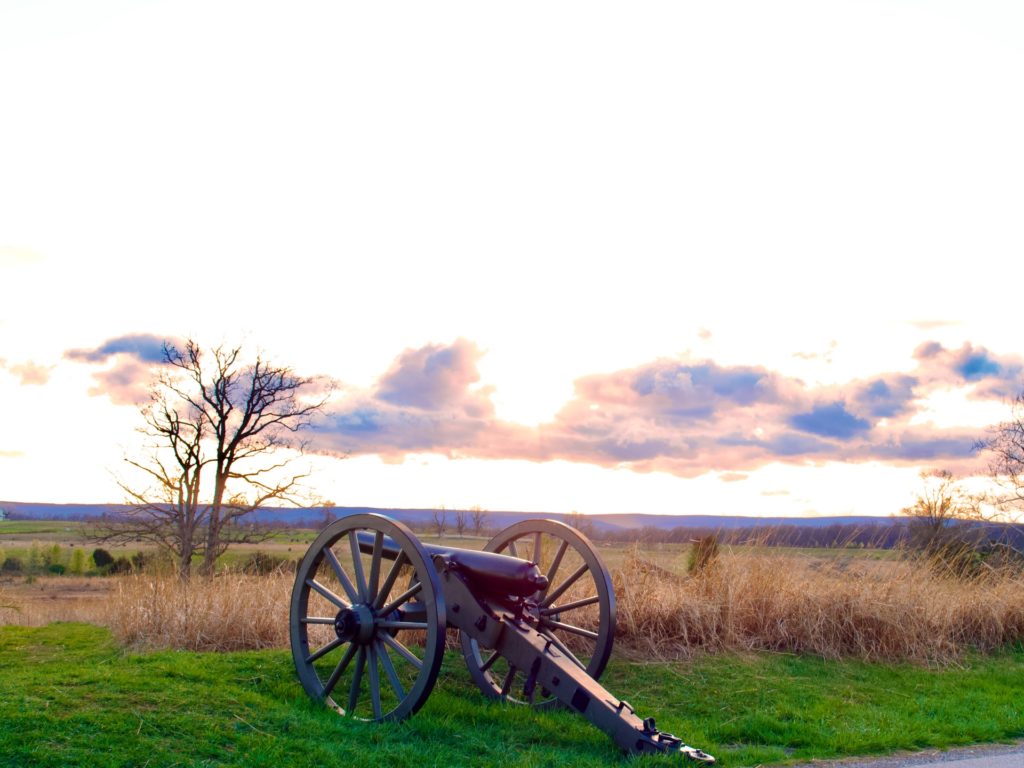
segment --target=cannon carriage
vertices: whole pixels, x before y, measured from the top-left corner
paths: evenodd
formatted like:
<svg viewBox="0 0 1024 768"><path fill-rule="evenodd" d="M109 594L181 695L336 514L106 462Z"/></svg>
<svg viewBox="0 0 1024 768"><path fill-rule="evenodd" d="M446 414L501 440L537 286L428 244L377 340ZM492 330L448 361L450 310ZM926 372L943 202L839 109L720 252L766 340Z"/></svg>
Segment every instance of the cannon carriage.
<svg viewBox="0 0 1024 768"><path fill-rule="evenodd" d="M290 605L291 647L298 676L307 694L346 716L373 721L399 720L414 714L428 698L439 673L449 627L459 631L462 652L471 676L485 696L534 707L564 706L583 715L629 753L676 752L706 764L715 759L657 728L653 718L641 719L628 703L613 696L597 682L611 654L615 624L615 598L609 574L592 544L575 529L552 520L525 521L510 526L491 539L482 551L424 544L402 523L374 513L344 516L322 530L299 565Z"/></svg>

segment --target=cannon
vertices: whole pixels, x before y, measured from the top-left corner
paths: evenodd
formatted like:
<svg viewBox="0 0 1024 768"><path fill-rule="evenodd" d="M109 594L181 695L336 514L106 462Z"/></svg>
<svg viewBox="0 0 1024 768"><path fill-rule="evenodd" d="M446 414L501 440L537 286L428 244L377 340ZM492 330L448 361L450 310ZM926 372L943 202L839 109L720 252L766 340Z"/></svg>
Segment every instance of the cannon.
<svg viewBox="0 0 1024 768"><path fill-rule="evenodd" d="M379 514L352 514L329 524L320 532L298 566L290 604L290 643L298 677L308 695L345 716L370 721L396 721L413 715L427 699L438 677L449 627L458 630L463 654L472 679L486 697L539 708L563 706L582 715L612 738L626 753L678 753L701 763L714 763L714 757L657 728L653 717L641 718L629 703L610 694L598 681L609 659L614 638L615 598L610 575L589 540L575 529L551 519L519 522L496 534L481 551L422 543L404 524Z"/></svg>

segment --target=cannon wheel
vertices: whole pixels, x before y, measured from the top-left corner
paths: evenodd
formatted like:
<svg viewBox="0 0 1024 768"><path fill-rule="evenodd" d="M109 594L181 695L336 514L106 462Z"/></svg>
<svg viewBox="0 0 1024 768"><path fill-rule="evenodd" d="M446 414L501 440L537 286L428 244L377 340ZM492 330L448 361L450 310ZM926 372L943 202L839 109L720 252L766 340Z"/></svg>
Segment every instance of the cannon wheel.
<svg viewBox="0 0 1024 768"><path fill-rule="evenodd" d="M292 653L298 676L307 694L342 714L365 721L400 720L416 712L429 696L440 670L445 644L446 614L438 576L421 543L405 525L376 514L356 514L334 521L318 535L298 567L290 608L290 633ZM359 550L357 533L363 531L373 535L373 551L365 554ZM384 537L389 537L401 549L395 561L383 556ZM414 613L414 618L403 617L399 611ZM401 576L411 572L411 580Z"/></svg>
<svg viewBox="0 0 1024 768"><path fill-rule="evenodd" d="M484 547L485 551L507 554L536 562L549 581L549 586L535 595L538 631L552 641L555 647L568 655L595 680L600 677L611 654L614 639L616 610L614 591L609 573L589 539L570 526L553 520L529 520L514 524L495 535ZM517 703L526 703L538 708L558 707L558 700L538 690L532 700L514 697L517 677L520 685L525 681L524 672L510 667L496 651L481 648L476 641L463 632L461 636L462 649L471 677L485 695ZM596 630L573 625L573 612L593 605L597 606L599 619ZM560 599L569 589L574 587L585 595L568 600ZM567 644L586 647L586 652L571 653Z"/></svg>

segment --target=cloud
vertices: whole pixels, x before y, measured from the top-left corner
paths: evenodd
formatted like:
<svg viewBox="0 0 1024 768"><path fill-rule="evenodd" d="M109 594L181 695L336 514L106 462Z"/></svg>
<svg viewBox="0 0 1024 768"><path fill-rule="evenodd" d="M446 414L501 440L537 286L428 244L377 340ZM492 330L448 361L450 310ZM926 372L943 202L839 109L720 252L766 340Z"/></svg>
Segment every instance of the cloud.
<svg viewBox="0 0 1024 768"><path fill-rule="evenodd" d="M875 377L851 388L850 401L851 409L867 418L892 418L908 412L912 407L912 403L915 398L915 389L920 381L913 376L901 374L887 374Z"/></svg>
<svg viewBox="0 0 1024 768"><path fill-rule="evenodd" d="M931 392L960 387L982 398L1019 383L1020 360L969 345L951 350L932 342L915 350L916 368L907 372L888 372L835 385L812 385L760 366L724 366L709 360L661 359L632 368L583 376L575 382L573 397L547 422L533 427L498 419L488 387L481 387L478 366L482 351L463 338L449 345L432 345L404 351L371 389L351 394L332 408L315 433L314 445L329 453L376 454L391 462L419 452L436 452L446 456L541 461L559 460L694 477L712 471L724 482L737 481L766 463L883 462L908 465L937 464L961 471L976 471L978 460L971 451L981 427L939 428L914 423L914 418Z"/></svg>
<svg viewBox="0 0 1024 768"><path fill-rule="evenodd" d="M7 369L13 374L18 376L22 385L43 385L47 383L51 373L55 366L48 366L38 365L31 361L27 361L24 363L7 366Z"/></svg>
<svg viewBox="0 0 1024 768"><path fill-rule="evenodd" d="M65 352L65 358L78 362L93 364L111 363L107 369L95 372L92 376L97 384L89 389L89 394L95 396L108 396L114 404L135 405L148 401L149 388L154 366L164 363L164 345L176 341L150 334L131 334L113 338L92 349L75 349Z"/></svg>
<svg viewBox="0 0 1024 768"><path fill-rule="evenodd" d="M89 394L93 396L108 396L113 403L121 405L139 405L149 400L149 384L153 374L151 367L129 358L120 361L111 368L92 374L97 384L89 389Z"/></svg>
<svg viewBox="0 0 1024 768"><path fill-rule="evenodd" d="M808 360L822 359L831 365L832 359L832 354L838 346L838 342L833 339L825 352L799 352L793 353L792 357L804 360Z"/></svg>
<svg viewBox="0 0 1024 768"><path fill-rule="evenodd" d="M315 441L320 449L332 452L376 453L386 458L394 458L409 453L431 451L457 457L468 446L478 446L483 431L496 428L493 404L490 400L491 388L475 386L480 379L477 363L483 353L476 345L462 338L449 345L433 345L403 351L370 392L353 395L342 406L329 412L315 430Z"/></svg>
<svg viewBox="0 0 1024 768"><path fill-rule="evenodd" d="M478 417L494 413L488 390L470 392L470 387L480 380L477 363L482 353L474 344L464 339L459 339L449 346L433 345L404 351L379 381L375 395L378 399L396 406L406 406L433 411L453 408L464 412L471 417Z"/></svg>
<svg viewBox="0 0 1024 768"><path fill-rule="evenodd" d="M108 340L95 349L80 349L70 350L65 353L65 357L74 361L93 363L101 363L116 355L128 355L142 362L158 364L164 362L163 349L167 339L149 334L135 334L121 336Z"/></svg>
<svg viewBox="0 0 1024 768"><path fill-rule="evenodd" d="M959 325L961 321L937 320L919 320L915 321L910 321L909 324L914 327L919 329L928 331L944 327Z"/></svg>
<svg viewBox="0 0 1024 768"><path fill-rule="evenodd" d="M0 449L0 458L19 458L25 455L22 451Z"/></svg>
<svg viewBox="0 0 1024 768"><path fill-rule="evenodd" d="M789 424L799 430L817 435L847 440L871 428L870 423L864 419L855 417L847 411L844 403L838 402L829 404L817 406L807 413L797 414L789 418Z"/></svg>
<svg viewBox="0 0 1024 768"><path fill-rule="evenodd" d="M971 397L975 399L1009 399L1016 395L1024 385L1024 359L1017 356L1000 356L980 346L976 346L966 342L957 349L948 349L936 342L926 342L915 350L914 355L919 363L919 377L933 387L944 386L948 388L971 385Z"/></svg>

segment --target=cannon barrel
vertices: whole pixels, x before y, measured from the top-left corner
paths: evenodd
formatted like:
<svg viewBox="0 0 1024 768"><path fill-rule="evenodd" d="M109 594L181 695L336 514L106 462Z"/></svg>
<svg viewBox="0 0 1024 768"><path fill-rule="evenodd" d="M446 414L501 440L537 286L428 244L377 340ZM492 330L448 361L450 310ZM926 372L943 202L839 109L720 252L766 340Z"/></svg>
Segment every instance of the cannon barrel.
<svg viewBox="0 0 1024 768"><path fill-rule="evenodd" d="M483 551L427 544L422 545L431 558L441 557L454 568L462 572L487 593L526 597L534 594L548 586L548 578L541 573L537 565L521 558ZM382 545L382 557L391 560L396 559L401 551L397 543L385 534ZM356 534L360 550L363 554L372 554L375 536L367 531L361 531Z"/></svg>

